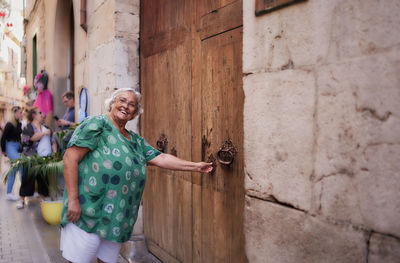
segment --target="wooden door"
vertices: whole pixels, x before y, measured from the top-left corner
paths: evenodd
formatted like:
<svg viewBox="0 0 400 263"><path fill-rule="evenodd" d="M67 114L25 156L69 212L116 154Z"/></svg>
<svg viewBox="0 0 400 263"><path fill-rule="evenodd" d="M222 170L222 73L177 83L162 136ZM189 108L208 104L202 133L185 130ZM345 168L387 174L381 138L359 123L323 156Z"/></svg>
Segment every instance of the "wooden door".
<svg viewBox="0 0 400 263"><path fill-rule="evenodd" d="M243 112L242 65L242 1L232 0L209 0L175 1L147 0L141 2L141 81L144 109L142 124L142 134L154 146L163 133L169 142L165 151L174 154L183 159L206 160L212 155L216 158L221 145L230 138L238 152L233 163L229 166L218 164L214 175L193 173L175 172L150 167L143 200L144 229L149 245L150 251L165 262L245 262L243 226L244 191L243 152Z"/></svg>

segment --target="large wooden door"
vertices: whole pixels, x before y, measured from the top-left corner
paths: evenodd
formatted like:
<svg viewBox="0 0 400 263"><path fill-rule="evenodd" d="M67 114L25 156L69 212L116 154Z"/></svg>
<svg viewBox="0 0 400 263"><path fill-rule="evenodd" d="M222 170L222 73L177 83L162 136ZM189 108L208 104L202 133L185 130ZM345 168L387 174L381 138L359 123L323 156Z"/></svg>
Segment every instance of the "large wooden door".
<svg viewBox="0 0 400 263"><path fill-rule="evenodd" d="M142 121L142 134L153 146L159 141L168 141L165 152L175 154L180 158L197 161L217 158L217 154L224 142L230 140L238 152L231 166L223 165L216 161L217 169L213 175L183 172L173 172L152 167L148 168L148 178L143 200L144 229L151 252L165 262L245 262L243 226L244 189L243 146L243 103L244 97L242 87L242 1L234 0L183 0L178 1L148 0L141 2L141 82L144 110ZM159 140L164 134L166 139Z"/></svg>

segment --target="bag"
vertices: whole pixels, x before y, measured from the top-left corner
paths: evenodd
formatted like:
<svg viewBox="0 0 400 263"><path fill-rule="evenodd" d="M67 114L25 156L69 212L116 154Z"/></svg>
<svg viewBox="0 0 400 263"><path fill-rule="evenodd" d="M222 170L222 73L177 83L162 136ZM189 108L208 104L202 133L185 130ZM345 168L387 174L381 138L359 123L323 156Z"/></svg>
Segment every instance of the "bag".
<svg viewBox="0 0 400 263"><path fill-rule="evenodd" d="M37 154L42 157L50 155L52 151L51 144L50 136L48 135L44 135L40 140L38 145L37 148ZM48 130L46 128L42 126L42 130L44 131Z"/></svg>
<svg viewBox="0 0 400 263"><path fill-rule="evenodd" d="M22 153L25 155L30 156L36 153L36 150L32 141L28 140L23 140L23 138L21 138L22 148ZM29 136L32 136L34 133L34 129L32 125L32 124L29 123L25 128L23 132L23 134L25 134Z"/></svg>

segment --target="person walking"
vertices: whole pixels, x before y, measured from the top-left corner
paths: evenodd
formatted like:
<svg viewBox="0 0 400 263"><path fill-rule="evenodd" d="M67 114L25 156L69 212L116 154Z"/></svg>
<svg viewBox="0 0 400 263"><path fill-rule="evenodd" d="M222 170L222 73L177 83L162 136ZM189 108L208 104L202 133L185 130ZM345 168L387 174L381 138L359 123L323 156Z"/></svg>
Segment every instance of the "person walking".
<svg viewBox="0 0 400 263"><path fill-rule="evenodd" d="M28 120L29 122L26 127L23 131L21 137L24 145L23 153L28 156L36 154L40 156L46 156L50 155L52 151L51 146L51 141L50 137L51 133L50 129L43 125L44 119L42 113L39 109L35 107L28 112ZM35 189L35 178L38 185L38 192L41 198L42 199L46 198L49 194L47 178L44 178L40 175L32 176L28 175L28 171L24 168L21 182L20 193L20 201L16 204L18 209L24 208L25 203L24 202L25 197L29 196L33 196Z"/></svg>
<svg viewBox="0 0 400 263"><path fill-rule="evenodd" d="M82 122L76 129L69 142L68 147L64 155L64 175L66 186L64 193L61 221L62 228L60 242L63 257L70 262L89 262L96 257L98 262L116 262L122 243L129 240L137 216L146 178L146 165L149 164L168 169L209 173L212 169L212 163L186 161L169 154L162 153L155 149L137 134L125 128L126 124L141 113L141 94L133 89L127 88L116 90L106 102L106 114L89 117Z"/></svg>
<svg viewBox="0 0 400 263"><path fill-rule="evenodd" d="M18 106L14 106L11 110L13 115L10 121L6 123L3 134L1 140L1 148L3 153L11 160L15 159L20 158L20 154L21 148L20 150L21 132L21 120L23 116L22 109ZM6 199L12 201L17 201L18 197L13 194L12 191L14 185L15 177L15 172L13 172L8 176ZM19 171L20 177L22 176L22 166Z"/></svg>

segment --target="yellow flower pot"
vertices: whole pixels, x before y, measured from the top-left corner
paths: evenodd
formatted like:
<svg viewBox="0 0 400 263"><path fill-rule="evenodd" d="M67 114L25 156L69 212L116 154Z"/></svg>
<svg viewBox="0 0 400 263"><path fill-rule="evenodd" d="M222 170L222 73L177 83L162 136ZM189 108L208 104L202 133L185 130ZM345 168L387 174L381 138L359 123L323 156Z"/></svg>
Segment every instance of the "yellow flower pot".
<svg viewBox="0 0 400 263"><path fill-rule="evenodd" d="M58 201L42 201L41 203L41 207L42 215L45 220L48 224L55 225L60 224L61 220L62 203L62 199Z"/></svg>

